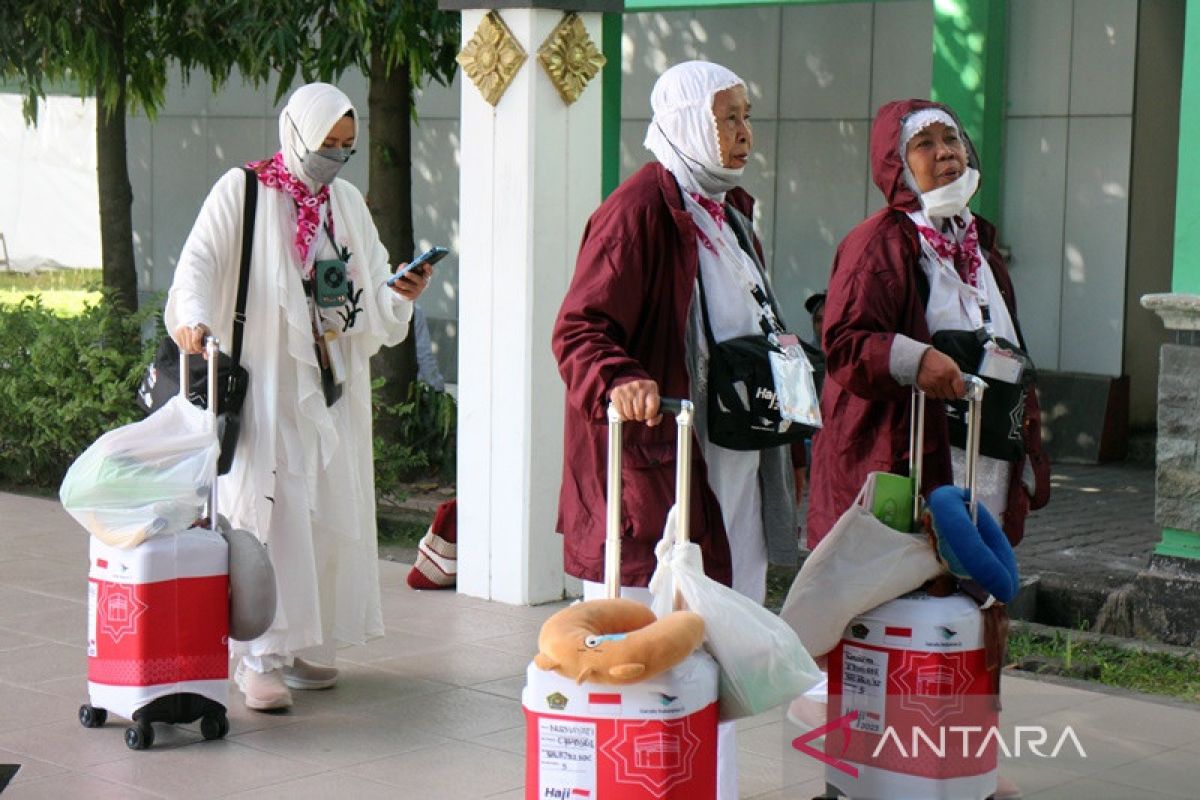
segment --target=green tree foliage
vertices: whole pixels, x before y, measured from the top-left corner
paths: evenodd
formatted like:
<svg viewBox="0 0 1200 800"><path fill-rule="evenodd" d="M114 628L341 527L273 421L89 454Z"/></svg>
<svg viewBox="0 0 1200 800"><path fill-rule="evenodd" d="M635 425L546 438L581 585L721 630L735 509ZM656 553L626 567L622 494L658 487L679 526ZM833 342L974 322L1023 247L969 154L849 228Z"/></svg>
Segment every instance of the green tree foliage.
<svg viewBox="0 0 1200 800"><path fill-rule="evenodd" d="M95 305L88 305L78 316L63 316L46 309L38 295L30 295L14 305L3 305L0 315L0 484L56 487L73 459L104 432L143 416L134 403L135 390L157 342L143 341L140 335L143 325L157 318L157 310L129 314L119 311L109 297Z"/></svg>
<svg viewBox="0 0 1200 800"><path fill-rule="evenodd" d="M97 126L97 159L103 281L119 308L130 311L137 307L137 283L132 236L132 189L128 178L125 119L128 111L140 109L151 117L162 106L169 67L176 64L186 79L194 69L204 69L212 78L214 90L222 84L239 58L248 68L256 65L236 43L250 11L260 5L246 0L5 0L0 3L0 75L20 85L27 121L36 122L37 100L45 96L47 85L76 84L81 96L94 95L98 101Z"/></svg>

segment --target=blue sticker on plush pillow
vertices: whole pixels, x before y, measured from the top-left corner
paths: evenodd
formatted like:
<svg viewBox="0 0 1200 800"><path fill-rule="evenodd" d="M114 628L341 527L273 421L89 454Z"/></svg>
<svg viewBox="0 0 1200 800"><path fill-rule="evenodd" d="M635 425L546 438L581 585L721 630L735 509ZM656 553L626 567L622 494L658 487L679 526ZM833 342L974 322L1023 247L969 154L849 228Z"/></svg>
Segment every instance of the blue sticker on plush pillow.
<svg viewBox="0 0 1200 800"><path fill-rule="evenodd" d="M932 518L939 555L955 576L975 580L999 601L1008 603L1014 598L1019 587L1019 577L1017 565L1011 545L996 520L980 502L977 507L978 524L971 521L968 505L969 495L968 490L953 486L941 486L930 494L927 505Z"/></svg>

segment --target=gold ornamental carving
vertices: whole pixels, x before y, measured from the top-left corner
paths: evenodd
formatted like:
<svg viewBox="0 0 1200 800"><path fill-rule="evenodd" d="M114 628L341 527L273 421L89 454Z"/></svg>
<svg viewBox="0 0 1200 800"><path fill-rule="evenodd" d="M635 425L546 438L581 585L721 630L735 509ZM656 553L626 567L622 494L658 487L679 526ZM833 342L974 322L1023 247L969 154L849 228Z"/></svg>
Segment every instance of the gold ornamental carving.
<svg viewBox="0 0 1200 800"><path fill-rule="evenodd" d="M472 37L456 58L465 73L473 82L486 102L495 107L527 58L527 54L496 11L489 11L481 21Z"/></svg>
<svg viewBox="0 0 1200 800"><path fill-rule="evenodd" d="M567 13L539 48L538 58L550 79L565 103L572 104L581 96L586 86L607 62L605 57L592 40L577 13Z"/></svg>

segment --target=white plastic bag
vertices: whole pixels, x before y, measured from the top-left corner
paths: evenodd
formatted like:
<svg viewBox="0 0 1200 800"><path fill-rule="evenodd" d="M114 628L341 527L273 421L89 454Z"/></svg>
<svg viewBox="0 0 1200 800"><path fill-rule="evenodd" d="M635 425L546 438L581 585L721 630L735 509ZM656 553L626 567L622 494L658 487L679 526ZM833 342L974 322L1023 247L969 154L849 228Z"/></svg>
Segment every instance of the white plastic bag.
<svg viewBox="0 0 1200 800"><path fill-rule="evenodd" d="M680 593L685 607L699 614L705 621L705 645L720 667L719 694L721 719L730 720L754 715L791 701L819 682L823 676L794 632L772 612L738 592L705 576L699 546L691 542L675 543L676 510L671 509L663 539L657 547L658 565L650 583L655 613L661 617L673 610L676 590Z"/></svg>
<svg viewBox="0 0 1200 800"><path fill-rule="evenodd" d="M819 657L831 651L842 637L846 625L859 614L915 589L945 571L925 534L901 533L880 521L862 504L873 488L873 473L857 498L805 561L785 600L780 616L797 634L810 653Z"/></svg>
<svg viewBox="0 0 1200 800"><path fill-rule="evenodd" d="M73 518L105 544L130 549L154 534L176 532L188 528L201 514L216 474L219 444L208 413L177 396L148 418L107 432L82 453L70 467L60 488L60 501Z"/></svg>

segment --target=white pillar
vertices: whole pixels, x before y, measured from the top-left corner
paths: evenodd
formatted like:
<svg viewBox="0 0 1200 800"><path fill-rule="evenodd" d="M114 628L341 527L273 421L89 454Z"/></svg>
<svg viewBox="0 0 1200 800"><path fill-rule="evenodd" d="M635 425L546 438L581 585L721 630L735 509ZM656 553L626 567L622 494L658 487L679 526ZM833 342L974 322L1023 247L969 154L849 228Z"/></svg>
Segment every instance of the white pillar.
<svg viewBox="0 0 1200 800"><path fill-rule="evenodd" d="M458 592L512 604L530 604L560 599L564 593L561 538L555 529L562 460L563 388L550 348L551 328L572 274L583 226L601 199L601 92L598 74L575 104L566 105L537 59L537 50L563 17L561 9L507 8L499 12L528 57L494 108L464 74L461 95L458 471ZM462 42L467 45L487 11L462 10ZM597 48L601 40L601 14L580 15ZM442 8L461 5L443 0Z"/></svg>

